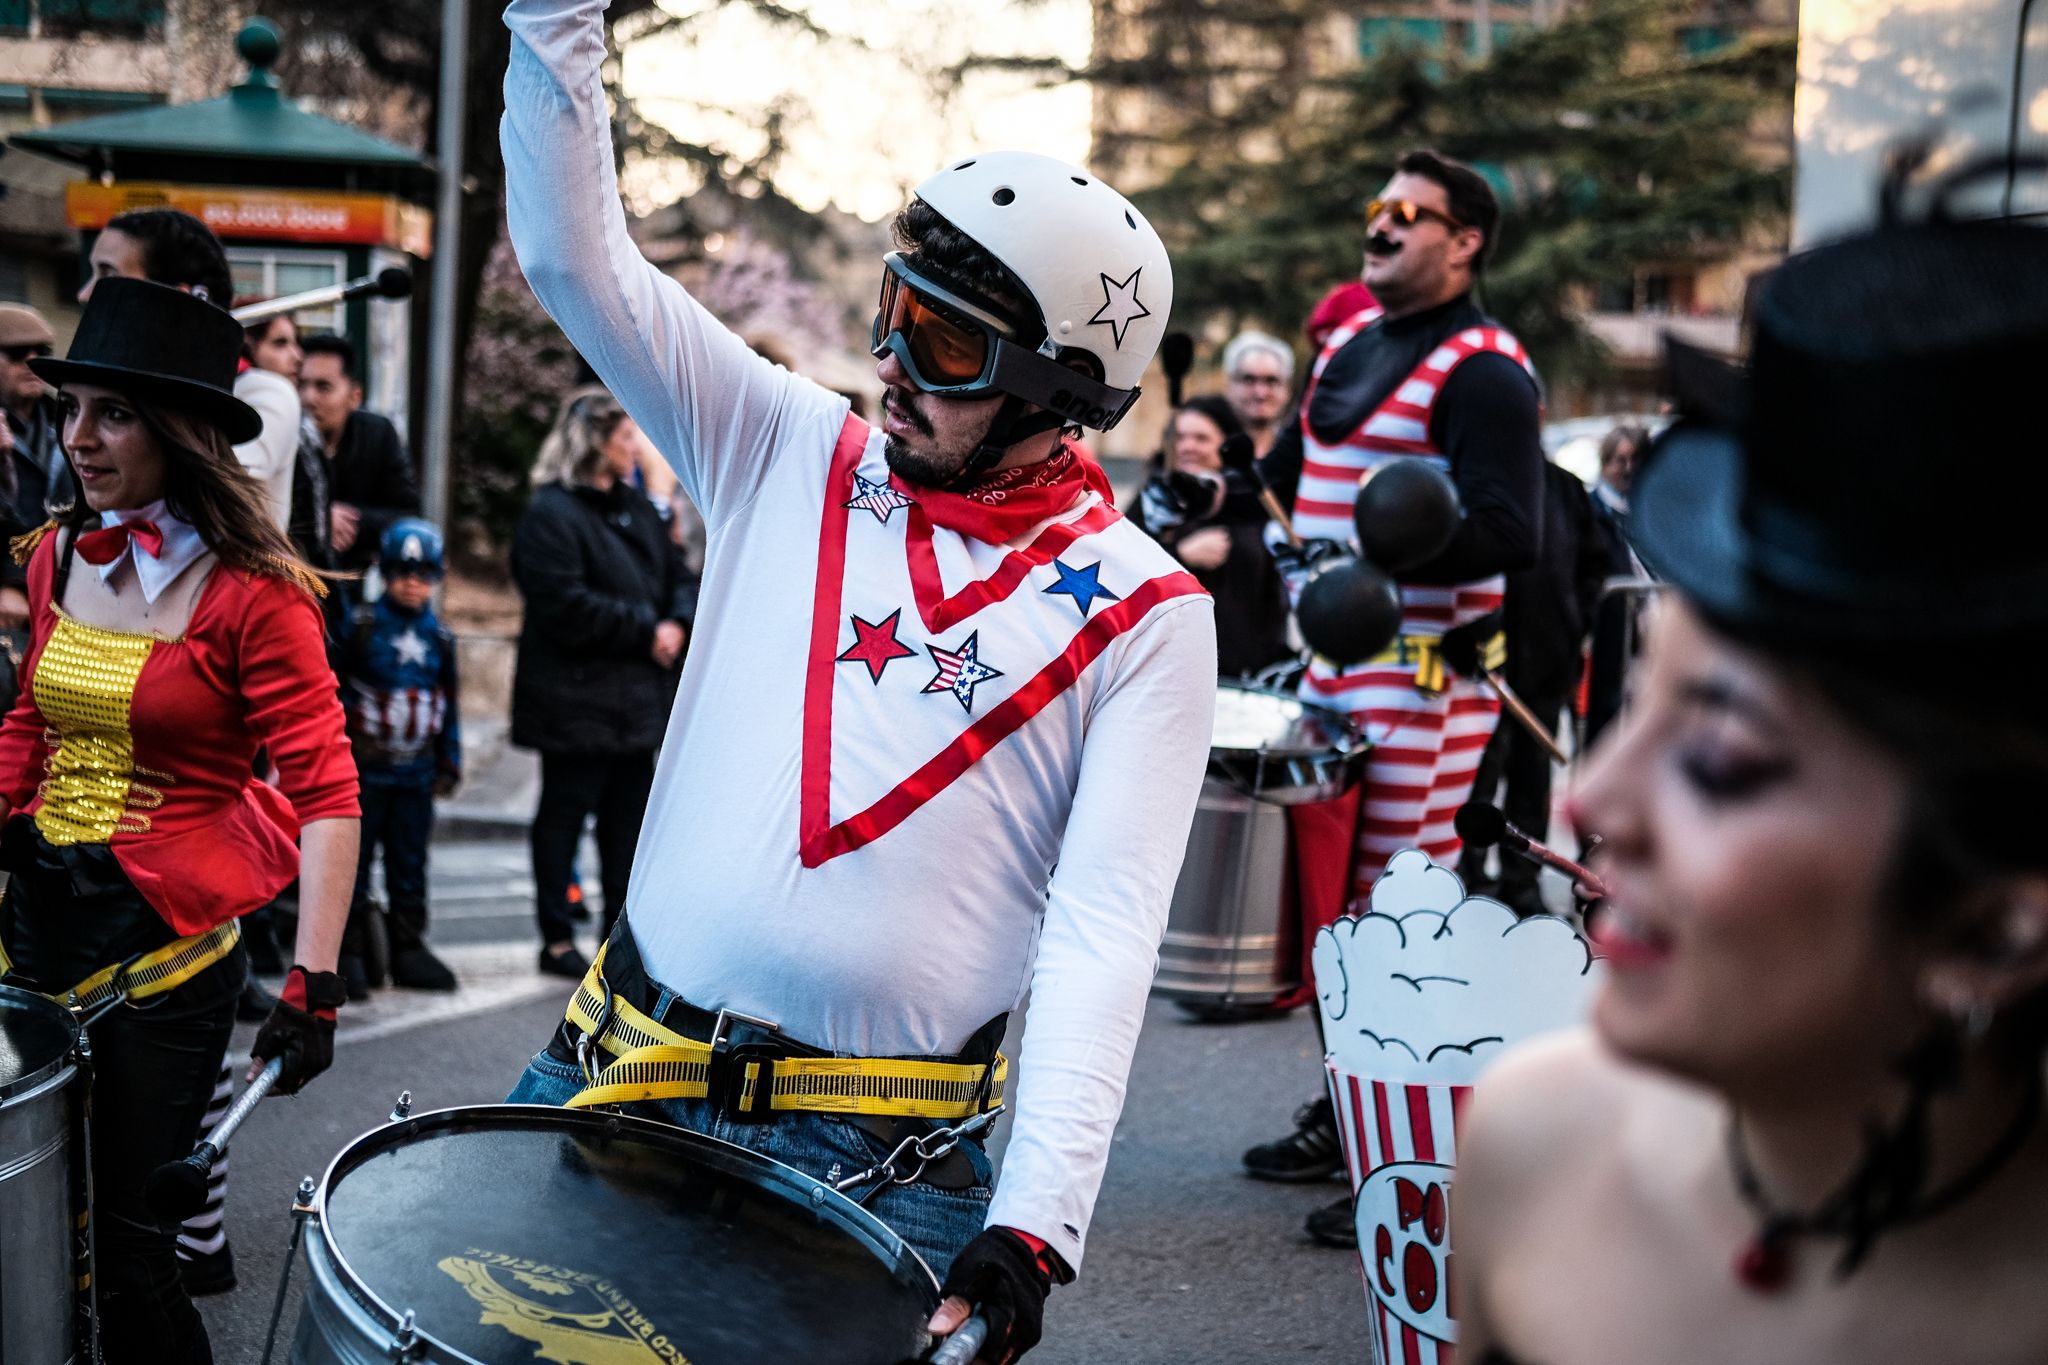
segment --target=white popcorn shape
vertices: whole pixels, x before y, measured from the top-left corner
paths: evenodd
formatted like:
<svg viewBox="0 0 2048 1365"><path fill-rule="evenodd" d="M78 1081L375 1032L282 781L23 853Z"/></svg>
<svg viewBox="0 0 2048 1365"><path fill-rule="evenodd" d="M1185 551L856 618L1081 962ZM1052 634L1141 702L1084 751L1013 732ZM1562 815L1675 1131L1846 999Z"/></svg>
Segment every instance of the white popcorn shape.
<svg viewBox="0 0 2048 1365"><path fill-rule="evenodd" d="M1522 919L1492 898L1466 896L1459 877L1416 850L1397 853L1373 889L1369 914L1343 918L1319 932L1313 950L1313 966L1330 1065L1339 1072L1389 1083L1468 1086L1509 1045L1584 1021L1604 970L1585 941L1566 920L1549 915Z"/></svg>

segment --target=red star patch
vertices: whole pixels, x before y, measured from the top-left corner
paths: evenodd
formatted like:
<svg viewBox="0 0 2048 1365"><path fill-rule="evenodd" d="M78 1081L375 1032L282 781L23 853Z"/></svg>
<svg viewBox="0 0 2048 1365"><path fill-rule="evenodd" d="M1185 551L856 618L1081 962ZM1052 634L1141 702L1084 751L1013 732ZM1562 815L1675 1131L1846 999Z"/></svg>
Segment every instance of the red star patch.
<svg viewBox="0 0 2048 1365"><path fill-rule="evenodd" d="M900 608L878 623L870 623L855 615L849 615L856 634L856 642L835 658L837 662L860 662L868 668L873 683L878 684L887 665L897 659L912 657L916 651L900 643L895 634L901 612Z"/></svg>

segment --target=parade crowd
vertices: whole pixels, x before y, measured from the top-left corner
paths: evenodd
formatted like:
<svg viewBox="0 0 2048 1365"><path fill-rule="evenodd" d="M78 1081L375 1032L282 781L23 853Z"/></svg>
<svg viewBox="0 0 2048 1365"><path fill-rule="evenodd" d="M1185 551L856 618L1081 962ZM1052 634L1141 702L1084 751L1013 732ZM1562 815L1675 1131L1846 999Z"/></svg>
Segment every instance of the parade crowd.
<svg viewBox="0 0 2048 1365"><path fill-rule="evenodd" d="M2048 344L2044 253L2018 229L1929 218L1795 258L1761 292L1751 369L1676 352L1672 424L1613 426L1590 487L1545 456L1542 365L1483 304L1503 208L1474 167L1417 147L1361 192L1363 267L1303 319L1301 343L1251 330L1209 348L1221 391L1184 395L1166 245L1130 200L1080 167L1021 151L965 157L923 180L893 222L870 344L883 394L877 419L747 344L633 245L617 192L596 0L512 0L504 125L509 235L530 285L597 378L561 398L508 559L522 601L510 738L541 758L531 837L539 972L561 978L564 1015L505 1086L513 1103L626 1110L837 1187L930 1268L928 1335L987 1333L977 1358L1003 1365L1038 1344L1051 1291L1079 1276L1227 679L1336 715L1370 741L1359 783L1292 820L1289 942L1368 909L1392 858L1417 850L1513 912L1511 933L1569 918L1605 959L1591 1027L1515 1051L1458 1105L1458 1328L1477 1362L1896 1358L1886 1334L1972 1362L2043 1359L2048 1326L2038 1308L2048 876L2030 826L2048 744L2025 683L2048 646L2048 571L2025 497L1961 513L1926 452L1960 441L2024 492L2041 491L2031 447L2002 440ZM282 313L240 323L225 252L198 219L154 208L116 215L94 242L68 354L33 309L0 305L0 524L14 551L1 575L0 967L91 1017L95 1285L105 1360L203 1365L212 1353L191 1296L234 1286L218 1161L204 1212L173 1229L144 1187L264 1064L289 1094L330 1066L338 1014L378 989L456 990L428 914L434 806L465 780L457 642L435 603L450 557L395 424L365 408L362 357ZM1308 1068L1292 1130L1242 1155L1250 1178L1309 1183L1348 1175L1340 1099ZM1529 862L1463 846L1458 811L1495 795L1512 823L1546 837L1557 810L1591 865L1566 905ZM1118 497L1083 438L1119 426L1167 351L1174 403L1140 486ZM1362 492L1399 467L1446 489L1444 534L1401 553L1367 527ZM2011 667L1968 696L1898 662L1921 648ZM595 822L601 947L584 955L578 846ZM1359 1246L1351 1195L1309 1216L1315 1242ZM1331 617L1332 584L1385 604L1383 632ZM1554 804L1554 754L1598 747ZM235 1019L259 1024L251 1060L226 1056ZM1018 1082L1000 1048L1026 996ZM1011 1122L1000 1176L984 1142L997 1113ZM1616 582L1671 589L1653 615ZM1930 1284L1981 1320L1957 1326Z"/></svg>

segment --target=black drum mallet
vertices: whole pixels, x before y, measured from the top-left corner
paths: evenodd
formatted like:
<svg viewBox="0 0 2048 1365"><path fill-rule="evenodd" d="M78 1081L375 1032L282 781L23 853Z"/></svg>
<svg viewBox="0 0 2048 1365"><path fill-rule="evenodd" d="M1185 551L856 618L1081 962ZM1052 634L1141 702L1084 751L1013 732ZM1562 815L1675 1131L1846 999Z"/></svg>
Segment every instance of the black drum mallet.
<svg viewBox="0 0 2048 1365"><path fill-rule="evenodd" d="M244 326L305 308L324 307L365 297L401 299L409 296L412 290L411 272L403 267L387 267L376 274L245 305L232 311L232 316Z"/></svg>
<svg viewBox="0 0 2048 1365"><path fill-rule="evenodd" d="M969 1318L955 1331L937 1346L929 1358L931 1365L971 1365L985 1343L989 1328L988 1322L978 1313Z"/></svg>
<svg viewBox="0 0 2048 1365"><path fill-rule="evenodd" d="M1167 334L1161 340L1159 351L1160 364L1166 376L1169 405L1176 410L1183 404L1185 379L1192 367L1195 347L1192 337L1186 332L1175 331Z"/></svg>
<svg viewBox="0 0 2048 1365"><path fill-rule="evenodd" d="M1497 807L1488 803L1473 801L1461 806L1454 818L1455 831L1466 846L1477 849L1494 846L1565 874L1570 877L1595 899L1606 896L1607 890L1601 878L1582 865L1555 852L1513 825Z"/></svg>
<svg viewBox="0 0 2048 1365"><path fill-rule="evenodd" d="M145 1180L145 1200L152 1212L167 1222L181 1222L203 1209L213 1164L223 1155L236 1130L267 1094L282 1072L283 1058L272 1058L230 1107L217 1125L200 1141L190 1156L160 1166Z"/></svg>

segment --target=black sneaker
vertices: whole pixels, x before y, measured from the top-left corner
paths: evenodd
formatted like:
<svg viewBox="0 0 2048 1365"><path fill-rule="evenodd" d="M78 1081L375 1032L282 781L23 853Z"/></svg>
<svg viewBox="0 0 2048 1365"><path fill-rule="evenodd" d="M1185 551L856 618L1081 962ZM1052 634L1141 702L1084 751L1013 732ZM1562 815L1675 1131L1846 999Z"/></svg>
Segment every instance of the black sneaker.
<svg viewBox="0 0 2048 1365"><path fill-rule="evenodd" d="M542 974L559 976L580 981L588 972L590 963L572 943L563 952L555 953L545 947L540 951L538 969Z"/></svg>
<svg viewBox="0 0 2048 1365"><path fill-rule="evenodd" d="M394 950L391 963L391 979L394 986L418 990L451 992L457 989L457 980L452 971L423 944Z"/></svg>
<svg viewBox="0 0 2048 1365"><path fill-rule="evenodd" d="M1356 1222L1353 1200L1344 1198L1314 1210L1305 1218L1304 1229L1311 1240L1322 1246L1353 1250L1357 1249Z"/></svg>
<svg viewBox="0 0 2048 1365"><path fill-rule="evenodd" d="M185 1293L192 1297L200 1297L233 1291L237 1284L231 1245L224 1243L218 1252L196 1253L180 1249L178 1255L179 1274Z"/></svg>
<svg viewBox="0 0 2048 1365"><path fill-rule="evenodd" d="M368 971L362 956L358 954L344 953L339 955L337 962L337 973L343 978L349 1002L357 1002L370 998L372 987Z"/></svg>
<svg viewBox="0 0 2048 1365"><path fill-rule="evenodd" d="M1254 1178L1285 1183L1308 1183L1332 1178L1344 1170L1344 1159L1331 1102L1323 1096L1303 1106L1295 1115L1296 1131L1283 1138L1251 1148L1242 1157L1247 1173Z"/></svg>

